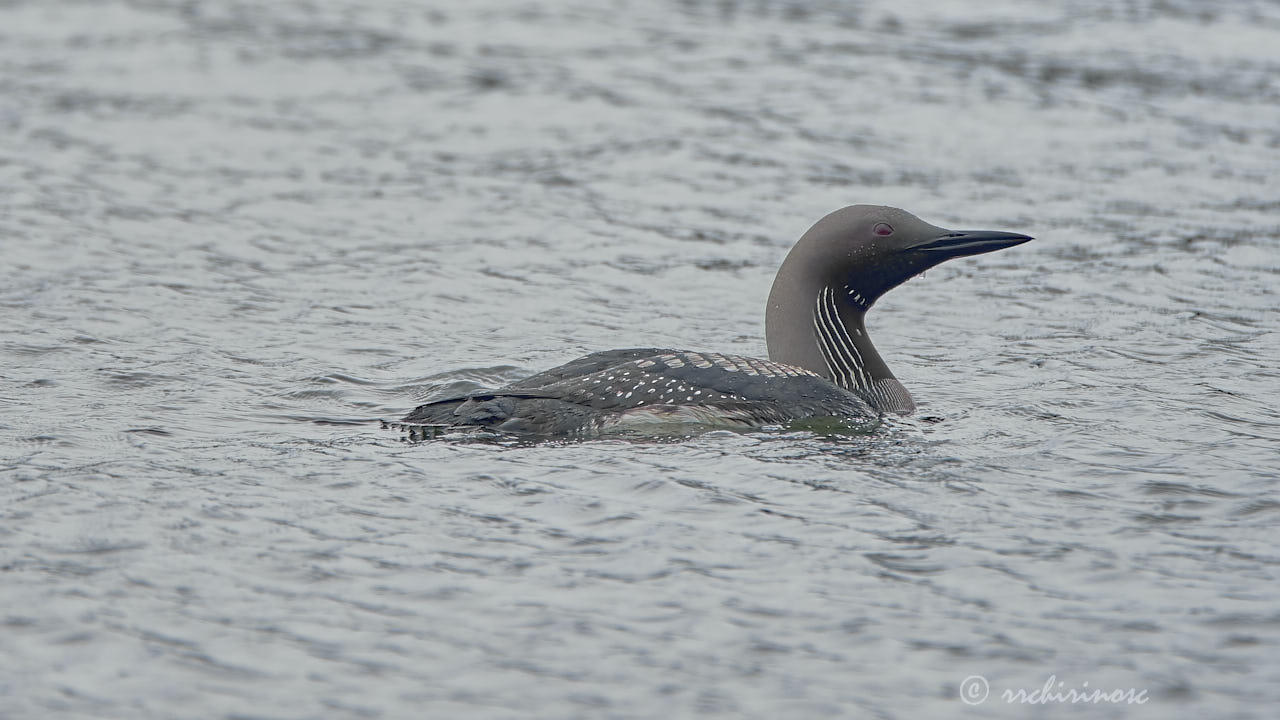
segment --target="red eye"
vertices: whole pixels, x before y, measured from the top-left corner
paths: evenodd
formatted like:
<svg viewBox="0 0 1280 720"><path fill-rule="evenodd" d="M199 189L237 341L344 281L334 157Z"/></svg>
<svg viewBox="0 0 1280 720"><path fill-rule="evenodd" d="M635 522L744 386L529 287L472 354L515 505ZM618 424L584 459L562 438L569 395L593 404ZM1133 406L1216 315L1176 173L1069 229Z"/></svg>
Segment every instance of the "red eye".
<svg viewBox="0 0 1280 720"><path fill-rule="evenodd" d="M874 226L873 231L876 236L889 236L894 232L893 228L887 223L879 223Z"/></svg>

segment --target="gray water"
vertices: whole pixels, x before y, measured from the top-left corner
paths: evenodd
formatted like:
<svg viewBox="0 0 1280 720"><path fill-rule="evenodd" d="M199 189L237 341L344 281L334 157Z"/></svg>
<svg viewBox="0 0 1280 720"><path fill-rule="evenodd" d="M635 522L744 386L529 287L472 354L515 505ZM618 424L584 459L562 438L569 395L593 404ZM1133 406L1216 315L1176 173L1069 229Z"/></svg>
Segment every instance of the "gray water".
<svg viewBox="0 0 1280 720"><path fill-rule="evenodd" d="M1280 10L1273 2L586 2L67 2L7 0L0 14L0 718L1035 717L1267 718L1280 702L1280 410L1280 343L1275 324L1280 272ZM886 296L868 318L879 348L922 408L866 436L713 432L675 441L411 442L377 424L442 393L497 385L597 349L660 346L763 355L762 309L773 273L792 242L823 213L856 202L901 206L940 226L1028 232L1035 243L946 264ZM1054 692L1132 690L1131 703L1018 702L1049 682ZM969 676L983 676L991 695L972 708L959 694Z"/></svg>

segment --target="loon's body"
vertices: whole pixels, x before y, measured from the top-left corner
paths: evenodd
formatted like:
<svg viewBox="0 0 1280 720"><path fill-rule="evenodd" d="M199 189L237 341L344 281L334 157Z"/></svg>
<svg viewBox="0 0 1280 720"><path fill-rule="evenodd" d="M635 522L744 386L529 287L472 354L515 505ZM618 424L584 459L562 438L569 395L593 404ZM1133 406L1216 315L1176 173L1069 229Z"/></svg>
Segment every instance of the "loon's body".
<svg viewBox="0 0 1280 720"><path fill-rule="evenodd" d="M865 329L864 314L881 295L906 280L947 259L997 250L1031 240L1027 235L989 231L952 232L926 223L900 209L857 204L829 214L805 233L783 262L774 283L765 315L769 360L732 355L652 348L599 351L491 392L439 400L417 407L398 424L409 429L472 427L536 436L583 436L649 424L692 423L731 427L753 427L820 418L871 419L887 413L910 414L915 403L873 347Z"/></svg>

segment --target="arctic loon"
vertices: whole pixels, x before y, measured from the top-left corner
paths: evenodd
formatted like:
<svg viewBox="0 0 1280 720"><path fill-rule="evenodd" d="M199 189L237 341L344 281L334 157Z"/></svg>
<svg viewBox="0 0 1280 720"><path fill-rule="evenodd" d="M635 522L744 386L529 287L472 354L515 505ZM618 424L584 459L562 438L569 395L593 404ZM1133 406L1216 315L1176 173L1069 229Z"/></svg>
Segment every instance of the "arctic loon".
<svg viewBox="0 0 1280 720"><path fill-rule="evenodd" d="M865 419L887 414L910 414L916 409L911 395L890 371L867 335L864 316L882 294L945 260L1008 248L1033 239L1027 235L995 231L953 231L932 225L898 208L855 204L827 215L810 228L790 251L776 275L768 301L765 324L768 359L660 348L617 349L594 353L496 390L429 402L416 408L395 425L421 435L439 429L470 427L533 436L587 436L657 424L690 423L745 428L824 418Z"/></svg>

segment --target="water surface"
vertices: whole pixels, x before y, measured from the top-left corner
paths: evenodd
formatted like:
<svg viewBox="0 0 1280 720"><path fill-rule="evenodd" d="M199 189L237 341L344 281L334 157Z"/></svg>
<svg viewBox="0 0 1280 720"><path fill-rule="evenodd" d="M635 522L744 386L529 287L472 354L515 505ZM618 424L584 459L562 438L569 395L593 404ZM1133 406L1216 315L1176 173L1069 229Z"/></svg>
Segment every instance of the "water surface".
<svg viewBox="0 0 1280 720"><path fill-rule="evenodd" d="M22 718L779 717L1267 717L1280 700L1280 588L1276 307L1280 275L1280 13L1272 3L708 2L599 3L217 2L18 2L0 3L0 717ZM901 206L940 226L1028 232L1035 243L941 266L882 299L868 321L883 355L922 407L868 436L714 432L675 442L407 442L377 425L442 392L500 384L599 348L661 346L763 355L762 310L773 273L792 242L822 214L856 201ZM1037 690L1052 677L1066 688L1143 689L1146 704L1024 707L999 698L1003 690ZM983 675L992 695L977 709L960 700L961 681Z"/></svg>

